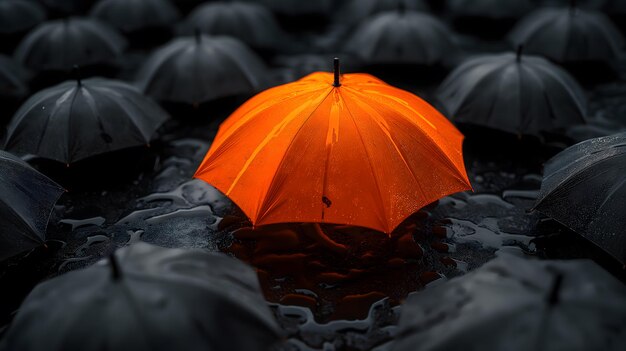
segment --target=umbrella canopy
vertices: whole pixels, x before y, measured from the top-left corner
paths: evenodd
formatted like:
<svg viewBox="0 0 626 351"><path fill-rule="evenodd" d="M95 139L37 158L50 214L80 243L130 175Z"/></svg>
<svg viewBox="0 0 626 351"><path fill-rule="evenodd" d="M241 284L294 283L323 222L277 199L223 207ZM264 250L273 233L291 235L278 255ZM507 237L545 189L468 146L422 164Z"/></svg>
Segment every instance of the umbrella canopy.
<svg viewBox="0 0 626 351"><path fill-rule="evenodd" d="M130 147L148 144L154 133L163 122L168 119L168 115L155 103L140 93L135 87L119 81L95 78L82 81L69 81L39 92L26 101L13 117L7 129L5 148L11 152L30 154L68 164L99 154Z"/></svg>
<svg viewBox="0 0 626 351"><path fill-rule="evenodd" d="M298 81L265 91L247 102L231 115L221 126L211 148L195 175L220 190L240 207L254 225L293 222L335 223L366 227L389 233L408 216L430 203L446 195L471 188L465 170L462 153L463 136L435 109L413 94L393 87L368 74L346 74L339 83L338 66L335 75L327 73L314 73Z"/></svg>
<svg viewBox="0 0 626 351"><path fill-rule="evenodd" d="M64 15L72 15L81 14L87 11L97 0L37 0L53 11L59 14Z"/></svg>
<svg viewBox="0 0 626 351"><path fill-rule="evenodd" d="M540 193L535 208L587 238L622 262L626 264L626 237L624 230L626 223L626 213L623 208L626 201L626 132L615 135L588 140L573 146L558 154L545 165L544 176Z"/></svg>
<svg viewBox="0 0 626 351"><path fill-rule="evenodd" d="M0 98L21 98L26 96L28 92L28 86L27 82L29 75L25 69L8 57L0 54Z"/></svg>
<svg viewBox="0 0 626 351"><path fill-rule="evenodd" d="M0 151L0 261L24 251L43 245L49 217L55 204L64 191L61 187L45 176L32 168L24 161L4 151Z"/></svg>
<svg viewBox="0 0 626 351"><path fill-rule="evenodd" d="M70 71L75 65L84 66L112 63L124 50L126 43L123 37L113 29L107 25L95 20L79 18L69 18L71 19L58 20L47 22L37 27L29 33L16 49L15 58L25 66L40 71Z"/></svg>
<svg viewBox="0 0 626 351"><path fill-rule="evenodd" d="M149 59L138 75L137 83L143 92L162 101L197 104L224 97L239 95L253 94L268 85L267 68L260 58L244 44L234 38L224 37L212 37L196 34L196 36L179 38L157 50Z"/></svg>
<svg viewBox="0 0 626 351"><path fill-rule="evenodd" d="M46 16L45 10L38 4L34 2L25 0L4 0L0 2L0 34L10 34L19 33L32 28L45 20Z"/></svg>
<svg viewBox="0 0 626 351"><path fill-rule="evenodd" d="M582 89L568 73L540 57L532 56L522 56L520 52L481 56L469 59L452 72L442 84L437 93L438 97L444 105L452 119L457 122L479 125L520 135L525 134L534 135L585 123L586 107L586 98Z"/></svg>
<svg viewBox="0 0 626 351"><path fill-rule="evenodd" d="M531 260L505 255L464 276L412 296L402 307L398 336L390 350L396 351L415 350L417 345L423 351L448 350L521 350L554 350L589 351L622 350L626 329L626 305L624 299L626 288L623 284L590 260L564 261L547 261Z"/></svg>
<svg viewBox="0 0 626 351"><path fill-rule="evenodd" d="M608 13L613 14L626 14L626 2L625 2L621 0L606 0L606 3L604 7Z"/></svg>
<svg viewBox="0 0 626 351"><path fill-rule="evenodd" d="M516 45L523 45L528 52L544 56L558 62L603 61L609 61L617 58L624 44L624 39L618 30L605 15L598 12L586 11L573 7L568 8L548 8L538 10L530 14L519 22L509 35L511 41Z"/></svg>
<svg viewBox="0 0 626 351"><path fill-rule="evenodd" d="M338 21L352 24L357 23L365 19L381 12L393 11L402 8L412 11L428 11L429 7L424 0L350 0L344 5L339 17Z"/></svg>
<svg viewBox="0 0 626 351"><path fill-rule="evenodd" d="M168 0L101 0L91 9L91 16L99 19L110 24L123 32L131 32L144 29L163 27L167 27L175 23L180 16L177 8Z"/></svg>
<svg viewBox="0 0 626 351"><path fill-rule="evenodd" d="M453 35L443 23L433 16L418 12L400 10L382 13L362 22L354 31L348 39L345 50L359 57L367 64L414 64L431 65L441 63L455 51L456 47L452 39Z"/></svg>
<svg viewBox="0 0 626 351"><path fill-rule="evenodd" d="M531 0L447 0L447 5L452 14L461 17L483 17L496 19L519 18L531 10L535 6Z"/></svg>
<svg viewBox="0 0 626 351"><path fill-rule="evenodd" d="M245 350L256 351L267 350L280 336L279 328L263 298L255 272L243 263L227 256L202 250L165 249L143 243L118 250L108 263L103 261L87 269L71 272L43 283L36 287L25 300L3 341L6 350L99 350Z"/></svg>
<svg viewBox="0 0 626 351"><path fill-rule="evenodd" d="M221 35L234 37L242 41L253 48L264 49L275 49L285 41L285 35L280 28L273 14L266 8L260 5L253 3L240 3L236 2L228 3L216 3L207 3L200 6L193 10L188 17L183 27L184 34L193 34L195 30L199 30L203 33L210 35Z"/></svg>

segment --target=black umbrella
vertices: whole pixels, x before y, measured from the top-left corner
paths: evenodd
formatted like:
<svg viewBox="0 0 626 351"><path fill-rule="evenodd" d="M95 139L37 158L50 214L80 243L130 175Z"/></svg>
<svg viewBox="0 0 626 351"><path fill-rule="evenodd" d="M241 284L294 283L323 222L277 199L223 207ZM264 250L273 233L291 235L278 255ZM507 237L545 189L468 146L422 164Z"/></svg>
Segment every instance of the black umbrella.
<svg viewBox="0 0 626 351"><path fill-rule="evenodd" d="M13 99L19 99L25 97L28 92L28 86L27 82L30 74L21 66L8 57L0 54L0 99L4 99L8 98Z"/></svg>
<svg viewBox="0 0 626 351"><path fill-rule="evenodd" d="M266 350L281 337L281 333L263 297L255 272L241 262L222 254L201 250L166 249L142 243L118 250L108 261L103 261L87 269L71 272L43 283L36 287L25 300L4 339L3 345L6 350L81 350L85 351L126 350L204 350Z"/></svg>
<svg viewBox="0 0 626 351"><path fill-rule="evenodd" d="M69 71L76 65L83 67L92 65L105 64L112 64L122 52L126 44L124 38L108 25L92 19L72 18L61 20L51 21L43 24L34 29L20 44L15 53L15 58L25 66L40 71Z"/></svg>
<svg viewBox="0 0 626 351"><path fill-rule="evenodd" d="M500 19L519 18L534 8L532 0L447 0L447 4L450 11L454 16L461 17L479 17L495 19Z"/></svg>
<svg viewBox="0 0 626 351"><path fill-rule="evenodd" d="M165 28L170 26L176 22L180 16L177 8L168 0L101 0L91 9L91 16L99 19L110 24L121 31L127 33L154 28Z"/></svg>
<svg viewBox="0 0 626 351"><path fill-rule="evenodd" d="M365 20L356 28L347 41L344 51L357 55L367 64L407 64L430 65L442 63L456 50L452 34L444 24L436 18L428 14L412 11L401 10L382 13Z"/></svg>
<svg viewBox="0 0 626 351"><path fill-rule="evenodd" d="M93 4L97 0L38 0L55 13L62 16L71 15L81 14L86 12Z"/></svg>
<svg viewBox="0 0 626 351"><path fill-rule="evenodd" d="M622 262L626 264L626 212L624 208L626 201L626 132L615 135L588 140L570 147L553 158L545 165L543 182L535 208L587 238Z"/></svg>
<svg viewBox="0 0 626 351"><path fill-rule="evenodd" d="M538 10L530 14L519 22L509 35L511 41L516 45L523 45L529 53L541 55L558 62L605 61L610 61L618 57L624 45L624 38L606 16L598 12L587 11L574 7L567 8L548 8Z"/></svg>
<svg viewBox="0 0 626 351"><path fill-rule="evenodd" d="M313 15L321 15L330 14L335 5L333 0L316 0L312 1L292 0L244 0L242 1L258 3L265 6L278 14L290 16Z"/></svg>
<svg viewBox="0 0 626 351"><path fill-rule="evenodd" d="M452 72L439 88L437 94L452 119L457 122L479 125L520 135L525 134L535 135L569 127L573 125L585 123L586 99L583 90L570 75L545 59L534 56L523 56L518 52L475 57L468 60Z"/></svg>
<svg viewBox="0 0 626 351"><path fill-rule="evenodd" d="M42 174L33 169L24 161L4 151L0 151L0 261L17 254L44 244L46 229L50 215L55 204L64 191L62 188Z"/></svg>
<svg viewBox="0 0 626 351"><path fill-rule="evenodd" d="M143 95L133 86L119 81L95 78L81 81L69 81L42 91L33 96L16 112L7 129L5 149L15 153L30 154L68 164L96 155L135 146L148 144L155 131L169 117L158 105Z"/></svg>
<svg viewBox="0 0 626 351"><path fill-rule="evenodd" d="M401 7L411 11L428 11L429 7L424 0L348 0L339 13L338 21L342 23L355 24L369 17L379 13L395 10Z"/></svg>
<svg viewBox="0 0 626 351"><path fill-rule="evenodd" d="M626 14L626 2L622 0L606 0L606 2L604 8L608 13L613 14Z"/></svg>
<svg viewBox="0 0 626 351"><path fill-rule="evenodd" d="M0 34L5 35L20 33L30 29L43 22L46 18L45 10L38 4L32 1L22 0L4 0L0 2Z"/></svg>
<svg viewBox="0 0 626 351"><path fill-rule="evenodd" d="M139 73L137 82L142 91L151 96L163 101L178 103L198 104L225 97L239 95L249 95L255 93L268 85L267 68L258 56L240 41L229 37L213 37L197 34L195 36L178 38L156 51L149 59Z"/></svg>
<svg viewBox="0 0 626 351"><path fill-rule="evenodd" d="M188 35L193 35L196 29L205 34L230 36L239 39L254 49L275 50L280 46L285 44L286 37L277 22L273 14L266 7L253 3L205 3L192 11L183 25L183 32Z"/></svg>
<svg viewBox="0 0 626 351"><path fill-rule="evenodd" d="M505 255L464 276L413 295L402 307L398 335L391 348L392 351L479 350L491 351L502 350L518 351L525 350L614 351L623 350L626 331L626 286L590 260L567 261L543 261L526 259Z"/></svg>

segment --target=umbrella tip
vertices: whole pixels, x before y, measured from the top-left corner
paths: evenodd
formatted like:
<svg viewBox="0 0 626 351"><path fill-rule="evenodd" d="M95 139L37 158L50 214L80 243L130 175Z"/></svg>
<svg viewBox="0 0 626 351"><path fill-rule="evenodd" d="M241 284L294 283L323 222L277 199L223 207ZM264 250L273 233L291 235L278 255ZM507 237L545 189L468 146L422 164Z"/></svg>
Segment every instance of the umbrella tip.
<svg viewBox="0 0 626 351"><path fill-rule="evenodd" d="M113 253L109 255L109 264L110 266L112 279L115 281L119 281L122 277L122 273L119 264L115 255L115 253Z"/></svg>
<svg viewBox="0 0 626 351"><path fill-rule="evenodd" d="M548 296L548 303L550 306L554 306L559 303L560 296L560 292L562 284L564 278L562 273L559 273L555 276L552 287Z"/></svg>
<svg viewBox="0 0 626 351"><path fill-rule="evenodd" d="M335 57L333 61L334 61L334 81L333 86L335 87L339 87L341 86L340 79L340 62L339 58Z"/></svg>
<svg viewBox="0 0 626 351"><path fill-rule="evenodd" d="M521 60L523 52L524 45L522 44L520 44L517 46L516 59L518 63L522 61Z"/></svg>

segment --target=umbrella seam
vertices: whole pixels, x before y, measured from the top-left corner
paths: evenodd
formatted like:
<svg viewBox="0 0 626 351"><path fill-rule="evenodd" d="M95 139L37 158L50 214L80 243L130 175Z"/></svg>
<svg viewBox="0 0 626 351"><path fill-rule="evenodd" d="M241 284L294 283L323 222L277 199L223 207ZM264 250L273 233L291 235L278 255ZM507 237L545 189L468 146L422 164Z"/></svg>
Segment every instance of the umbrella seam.
<svg viewBox="0 0 626 351"><path fill-rule="evenodd" d="M280 161L272 178L267 188L268 190L266 193L256 214L256 222L260 222L262 218L266 216L271 209L267 209L264 211L262 211L265 206L269 192L273 189L273 184L288 153L291 148L297 137L304 127L309 120L334 90L336 88L331 87L326 95L320 102L311 112L296 132L293 137L282 156ZM263 212L263 214L260 213Z"/></svg>

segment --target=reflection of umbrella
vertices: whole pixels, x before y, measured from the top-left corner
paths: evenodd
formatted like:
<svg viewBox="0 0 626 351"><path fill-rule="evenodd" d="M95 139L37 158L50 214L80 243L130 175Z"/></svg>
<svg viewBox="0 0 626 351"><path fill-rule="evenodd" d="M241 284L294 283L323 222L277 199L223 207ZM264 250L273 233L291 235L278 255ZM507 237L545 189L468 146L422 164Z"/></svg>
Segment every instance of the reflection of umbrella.
<svg viewBox="0 0 626 351"><path fill-rule="evenodd" d="M424 0L349 0L344 6L338 19L341 22L356 23L381 12L391 11L403 7L408 10L415 11L427 11L429 8Z"/></svg>
<svg viewBox="0 0 626 351"><path fill-rule="evenodd" d="M9 98L18 99L26 96L28 89L27 82L28 78L28 74L25 69L16 63L11 59L3 55L0 55L0 98Z"/></svg>
<svg viewBox="0 0 626 351"><path fill-rule="evenodd" d="M252 350L267 350L280 336L280 331L262 296L255 272L241 262L224 255L201 250L166 249L141 243L117 251L108 263L104 261L84 270L71 272L38 285L25 300L3 341L6 350L102 350Z"/></svg>
<svg viewBox="0 0 626 351"><path fill-rule="evenodd" d="M623 208L626 203L626 132L614 135L585 141L567 149L553 158L546 164L542 186L535 208L584 236L611 254L623 263L626 263L626 234L623 229L626 225L626 213Z"/></svg>
<svg viewBox="0 0 626 351"><path fill-rule="evenodd" d="M521 20L510 34L511 41L516 45L524 45L525 49L530 53L542 55L559 62L602 61L608 61L616 58L619 54L624 43L624 39L619 32L606 16L600 13L581 10L574 7L570 8L549 8L538 10Z"/></svg>
<svg viewBox="0 0 626 351"><path fill-rule="evenodd" d="M224 97L239 95L251 94L263 88L267 83L267 69L264 64L251 50L238 40L227 37L212 37L197 35L194 37L188 37L176 39L155 52L148 60L138 76L138 84L145 93L163 101L197 104Z"/></svg>
<svg viewBox="0 0 626 351"><path fill-rule="evenodd" d="M179 16L178 9L168 0L100 0L93 8L91 12L92 16L110 24L122 31L127 33L145 29L167 27L171 25L178 20Z"/></svg>
<svg viewBox="0 0 626 351"><path fill-rule="evenodd" d="M155 103L145 97L134 87L118 81L102 79L89 79L75 82L71 81L41 91L30 98L17 112L8 126L5 148L11 152L32 154L68 164L94 155L148 143L156 130L169 116Z"/></svg>
<svg viewBox="0 0 626 351"><path fill-rule="evenodd" d="M596 264L589 260L569 261L533 261L508 255L491 261L476 271L414 295L403 305L399 326L399 335L391 348L395 351L422 350L428 351L443 350L554 350L589 351L622 350L626 329L626 305L624 301L626 287Z"/></svg>
<svg viewBox="0 0 626 351"><path fill-rule="evenodd" d="M464 63L449 75L438 90L438 97L444 104L452 119L458 122L475 124L518 134L537 134L567 127L585 122L586 100L583 90L569 74L541 57L524 56L507 53L473 58Z"/></svg>
<svg viewBox="0 0 626 351"><path fill-rule="evenodd" d="M448 194L469 189L470 185L465 172L461 148L463 137L439 112L418 97L389 85L367 74L345 75L340 83L337 66L335 75L318 72L293 83L270 89L247 102L223 123L205 159L194 176L213 185L237 204L255 225L291 222L335 223L362 226L389 233L404 219L424 206Z"/></svg>
<svg viewBox="0 0 626 351"><path fill-rule="evenodd" d="M45 20L46 16L45 10L41 6L34 2L25 0L5 0L0 2L0 34L5 35L19 33L29 29L37 25Z"/></svg>
<svg viewBox="0 0 626 351"><path fill-rule="evenodd" d="M394 64L399 63L431 65L440 63L450 56L455 50L455 46L452 40L452 34L444 24L435 17L423 13L407 11L393 11L380 14L362 22L355 30L349 38L345 47L345 51L359 56L365 62L369 64Z"/></svg>
<svg viewBox="0 0 626 351"><path fill-rule="evenodd" d="M453 15L457 16L478 17L497 19L517 18L523 15L533 8L533 3L529 0L447 0L448 7Z"/></svg>
<svg viewBox="0 0 626 351"><path fill-rule="evenodd" d="M222 35L234 37L254 48L263 49L276 49L285 39L284 35L272 13L264 7L260 5L252 3L208 3L200 6L193 11L189 16L184 26L185 33L192 34L197 30L210 35Z"/></svg>
<svg viewBox="0 0 626 351"><path fill-rule="evenodd" d="M0 261L24 251L43 245L49 217L54 205L63 192L59 186L18 158L4 151L0 151L0 206Z"/></svg>
<svg viewBox="0 0 626 351"><path fill-rule="evenodd" d="M75 65L84 66L112 63L122 52L125 46L125 40L113 29L98 21L86 19L74 18L47 22L34 29L22 42L17 49L15 55L16 59L27 67L37 70L46 71L70 71Z"/></svg>

